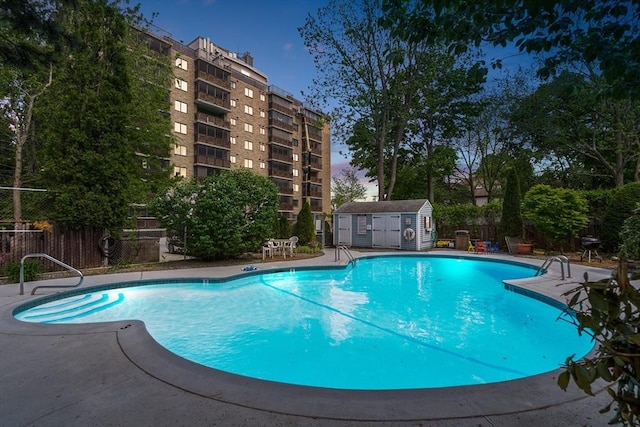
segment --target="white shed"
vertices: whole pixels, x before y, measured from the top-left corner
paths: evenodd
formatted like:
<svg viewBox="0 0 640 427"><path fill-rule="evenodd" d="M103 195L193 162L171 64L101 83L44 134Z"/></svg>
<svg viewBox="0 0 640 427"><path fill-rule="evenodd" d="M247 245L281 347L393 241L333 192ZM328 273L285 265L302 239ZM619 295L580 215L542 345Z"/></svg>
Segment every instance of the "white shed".
<svg viewBox="0 0 640 427"><path fill-rule="evenodd" d="M368 202L353 202L345 203L335 210L333 216L334 232L333 239L334 245L342 245L358 247L383 248L420 251L432 247L432 234L435 230L435 226L432 216L433 208L428 200L407 200Z"/></svg>

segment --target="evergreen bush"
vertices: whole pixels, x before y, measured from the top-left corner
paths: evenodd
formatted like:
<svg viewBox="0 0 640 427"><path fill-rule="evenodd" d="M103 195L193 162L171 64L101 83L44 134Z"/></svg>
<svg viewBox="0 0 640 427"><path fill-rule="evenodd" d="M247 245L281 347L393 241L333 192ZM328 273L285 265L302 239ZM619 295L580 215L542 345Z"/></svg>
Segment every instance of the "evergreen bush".
<svg viewBox="0 0 640 427"><path fill-rule="evenodd" d="M640 202L640 182L633 182L616 189L606 210L602 226L602 234L601 238L603 250L612 253L617 253L621 244L621 231L625 220L631 216L638 202Z"/></svg>
<svg viewBox="0 0 640 427"><path fill-rule="evenodd" d="M299 245L309 245L313 242L315 242L315 228L313 218L313 216L309 202L305 202L302 207L300 212L297 217L297 220L294 227L294 234L299 237Z"/></svg>
<svg viewBox="0 0 640 427"><path fill-rule="evenodd" d="M511 167L508 173L502 208L502 213L500 223L500 230L501 238L506 236L511 237L519 237L524 238L524 225L521 210L521 195L519 181L515 168Z"/></svg>

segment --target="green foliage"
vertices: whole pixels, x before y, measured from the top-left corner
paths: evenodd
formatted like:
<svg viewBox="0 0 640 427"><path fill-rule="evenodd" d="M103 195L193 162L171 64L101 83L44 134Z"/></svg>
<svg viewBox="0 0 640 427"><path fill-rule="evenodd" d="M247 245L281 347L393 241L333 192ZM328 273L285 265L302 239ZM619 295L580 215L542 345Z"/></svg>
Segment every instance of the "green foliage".
<svg viewBox="0 0 640 427"><path fill-rule="evenodd" d="M231 258L260 248L266 239L273 237L273 219L276 215L278 203L277 187L268 179L245 169L236 169L209 176L201 185L194 182L181 184L158 196L152 204L153 210L158 217L161 224L181 236L186 225L187 231L187 239L186 246L188 254L205 260Z"/></svg>
<svg viewBox="0 0 640 427"><path fill-rule="evenodd" d="M356 174L356 170L353 168L349 168L342 170L341 177L333 177L332 193L335 195L332 199L332 209L334 210L346 202L350 202L365 198L366 194L366 189L364 185L360 183L360 181Z"/></svg>
<svg viewBox="0 0 640 427"><path fill-rule="evenodd" d="M278 219L276 231L277 238L286 239L292 236L291 231L291 226L290 222L286 216L282 215Z"/></svg>
<svg viewBox="0 0 640 427"><path fill-rule="evenodd" d="M35 260L24 260L24 281L26 282L33 281L37 280L41 272L41 266L39 262ZM21 262L9 262L4 268L4 273L8 278L10 283L20 283L20 274Z"/></svg>
<svg viewBox="0 0 640 427"><path fill-rule="evenodd" d="M481 207L474 205L467 204L465 205L455 205L449 206L438 204L433 204L433 217L436 223L436 224L452 228L460 228L465 229L471 225L476 224L478 219L481 214Z"/></svg>
<svg viewBox="0 0 640 427"><path fill-rule="evenodd" d="M600 224L603 223L607 208L615 191L614 189L596 189L592 190L582 191L582 195L587 201L589 211L588 212L589 221Z"/></svg>
<svg viewBox="0 0 640 427"><path fill-rule="evenodd" d="M638 202L632 215L625 220L620 235L621 235L622 243L620 250L622 256L626 258L640 260L640 202Z"/></svg>
<svg viewBox="0 0 640 427"><path fill-rule="evenodd" d="M519 179L516 170L512 166L508 172L506 186L504 195L500 225L500 232L501 236L516 237L524 237L524 225L521 210L521 197Z"/></svg>
<svg viewBox="0 0 640 427"><path fill-rule="evenodd" d="M580 193L574 190L559 188L553 188L547 185L536 185L527 192L522 203L523 216L534 224L537 230L542 233L555 245L568 237L577 237L577 233L587 224L588 219L587 215L588 209L587 203Z"/></svg>
<svg viewBox="0 0 640 427"><path fill-rule="evenodd" d="M607 208L602 227L603 234L601 238L603 249L610 252L617 252L621 242L620 237L620 233L625 220L631 216L636 205L640 200L640 182L633 182L619 188L615 191Z"/></svg>
<svg viewBox="0 0 640 427"><path fill-rule="evenodd" d="M637 25L637 17L640 12L640 6L637 1L605 2L597 0L586 0L578 2L567 0L543 2L508 0L481 2L466 0L439 1L384 0L383 7L385 14L382 25L391 28L405 40L421 40L433 43L444 39L448 41L451 51L460 54L487 41L498 47L504 47L509 43L515 43L521 52L534 53L545 53L545 59L538 73L543 77L552 76L568 62L585 61L597 64L607 83L607 91L619 96L637 96L640 89L640 66L637 60L640 55L640 31ZM499 68L502 64L500 59L493 59L493 66Z"/></svg>
<svg viewBox="0 0 640 427"><path fill-rule="evenodd" d="M294 235L298 236L300 245L309 245L315 242L315 228L313 215L311 209L310 203L308 201L303 204L300 212L297 217L297 220L294 226Z"/></svg>
<svg viewBox="0 0 640 427"><path fill-rule="evenodd" d="M601 379L608 383L607 392L614 400L600 411L604 413L609 411L615 401L617 407L611 423L622 423L637 426L640 422L640 403L637 397L640 392L640 336L637 332L640 328L640 318L637 314L640 303L640 292L628 283L626 262L621 261L618 270L610 279L591 283L585 273L585 282L563 295L570 298L564 319L576 325L579 333L591 335L597 343L595 354L576 361L573 356L568 357L565 364L565 370L558 378L558 386L565 391L572 379L581 390L590 395L594 394L591 385L597 380Z"/></svg>
<svg viewBox="0 0 640 427"><path fill-rule="evenodd" d="M53 67L53 83L43 95L35 110L36 137L44 146L39 152L42 174L42 185L51 190L52 219L65 228L107 228L115 235L127 224L131 203L144 201L147 192L166 187L168 175L162 164L170 154L171 139L166 137L171 133L170 119L159 112L168 110L167 94L171 75L170 58L154 57L130 23L139 22L134 9L121 9L118 1L112 2L82 0L74 2L61 2L55 24L71 35L73 42L65 46L59 60Z"/></svg>

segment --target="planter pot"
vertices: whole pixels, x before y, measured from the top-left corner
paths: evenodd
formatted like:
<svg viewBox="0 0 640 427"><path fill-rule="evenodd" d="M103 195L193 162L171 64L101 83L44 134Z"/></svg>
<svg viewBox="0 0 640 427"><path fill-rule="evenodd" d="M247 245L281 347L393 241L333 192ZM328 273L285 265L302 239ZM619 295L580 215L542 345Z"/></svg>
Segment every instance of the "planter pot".
<svg viewBox="0 0 640 427"><path fill-rule="evenodd" d="M520 243L516 245L517 249L517 253L521 255L527 255L532 253L533 249L533 244Z"/></svg>

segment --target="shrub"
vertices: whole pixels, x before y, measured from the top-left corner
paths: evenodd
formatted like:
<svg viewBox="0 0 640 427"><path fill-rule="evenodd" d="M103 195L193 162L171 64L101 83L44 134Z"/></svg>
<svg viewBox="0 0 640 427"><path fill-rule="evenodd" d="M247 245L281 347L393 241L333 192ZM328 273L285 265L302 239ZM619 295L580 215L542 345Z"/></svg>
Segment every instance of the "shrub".
<svg viewBox="0 0 640 427"><path fill-rule="evenodd" d="M607 208L603 222L601 241L604 250L610 252L617 252L621 243L620 233L625 220L630 217L637 204L640 200L640 182L633 182L619 188L615 191Z"/></svg>
<svg viewBox="0 0 640 427"><path fill-rule="evenodd" d="M315 227L314 223L313 216L309 202L305 202L302 207L300 213L298 214L296 223L294 227L294 234L298 236L300 245L308 245L315 241Z"/></svg>
<svg viewBox="0 0 640 427"><path fill-rule="evenodd" d="M636 208L631 216L625 220L622 228L621 237L622 237L621 254L628 259L636 259L640 260L640 202L636 204Z"/></svg>
<svg viewBox="0 0 640 427"><path fill-rule="evenodd" d="M247 252L259 249L267 238L274 237L273 220L276 216L278 203L277 187L269 179L244 169L236 169L207 177L201 185L193 182L180 185L159 196L154 206L161 224L167 227L187 227L187 240L186 250L188 254L204 260L231 258Z"/></svg>
<svg viewBox="0 0 640 427"><path fill-rule="evenodd" d="M24 265L24 281L27 282L37 280L41 272L40 263L34 260L25 260ZM5 268L5 272L8 278L10 283L16 283L20 282L20 270L21 266L20 262L12 262L7 264Z"/></svg>
<svg viewBox="0 0 640 427"><path fill-rule="evenodd" d="M524 198L522 206L524 217L532 222L538 231L543 233L554 246L569 237L577 237L578 232L587 224L588 219L587 215L588 209L586 199L578 192L574 190L561 188L553 188L548 185L536 185L529 190Z"/></svg>
<svg viewBox="0 0 640 427"><path fill-rule="evenodd" d="M515 168L511 167L508 173L502 208L502 214L500 224L500 231L501 237L507 236L512 237L524 237L524 225L521 210L521 196L519 180Z"/></svg>

